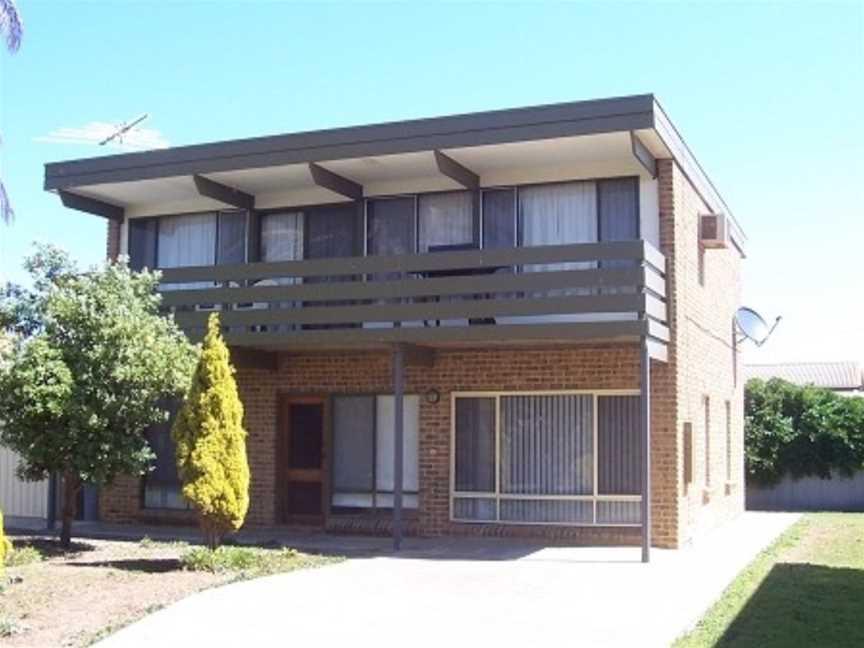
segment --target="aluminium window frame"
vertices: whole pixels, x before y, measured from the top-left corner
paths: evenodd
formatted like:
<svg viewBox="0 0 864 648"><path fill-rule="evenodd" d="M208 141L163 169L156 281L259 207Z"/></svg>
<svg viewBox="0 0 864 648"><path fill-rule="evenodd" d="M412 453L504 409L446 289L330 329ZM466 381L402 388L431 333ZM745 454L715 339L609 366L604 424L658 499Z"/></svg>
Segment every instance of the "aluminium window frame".
<svg viewBox="0 0 864 648"><path fill-rule="evenodd" d="M450 452L449 463L448 506L450 522L462 524L479 524L586 527L615 527L640 528L642 522L628 523L618 523L598 522L598 504L608 502L642 503L642 495L604 495L599 493L598 469L599 465L598 448L599 424L597 400L605 396L640 396L640 389L584 389L580 390L533 390L453 391L450 395ZM501 398L509 396L592 396L592 495L527 495L502 493L500 480L501 466ZM495 492L459 491L455 490L456 462L456 402L457 398L493 398L495 402L495 419L494 423L495 437ZM592 505L592 522L523 521L501 520L501 500L530 501L590 501ZM454 515L454 499L495 499L495 520L483 520L459 518Z"/></svg>
<svg viewBox="0 0 864 648"><path fill-rule="evenodd" d="M327 465L329 474L330 500L327 505L328 515L337 517L370 514L388 513L392 511L392 507L378 506L377 471L378 431L378 397L385 396L396 397L393 393L377 391L361 391L357 392L333 393L328 396L331 420L330 425L330 450ZM372 398L374 402L372 413L373 434L372 439L372 489L370 493L372 497L372 507L357 507L339 506L335 508L350 509L356 509L356 511L338 511L334 512L333 497L336 493L335 486L335 427L332 417L335 410L335 398L365 397ZM407 392L403 396L415 396L419 399L417 428L418 436L418 480L419 482L420 438L420 416L419 407L422 403L422 397L419 393ZM418 507L404 507L409 511L420 511L420 487L417 491L405 490L403 485L403 495L413 495L418 497ZM350 494L363 495L368 493L351 492ZM394 495L385 491L379 492L384 495Z"/></svg>

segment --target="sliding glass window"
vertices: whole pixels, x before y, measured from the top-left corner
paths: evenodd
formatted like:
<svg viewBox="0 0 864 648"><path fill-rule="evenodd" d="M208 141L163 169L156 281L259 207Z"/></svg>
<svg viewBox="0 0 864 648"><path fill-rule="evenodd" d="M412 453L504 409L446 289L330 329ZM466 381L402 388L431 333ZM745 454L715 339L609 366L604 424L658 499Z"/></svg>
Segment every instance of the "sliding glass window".
<svg viewBox="0 0 864 648"><path fill-rule="evenodd" d="M357 396L338 396L333 398L333 486L331 504L333 511L338 512L376 508L392 508L394 483L394 421L395 403L393 395L361 395ZM416 508L418 504L419 474L418 448L419 436L419 396L405 396L403 415L403 505L407 508Z"/></svg>
<svg viewBox="0 0 864 648"><path fill-rule="evenodd" d="M638 396L629 394L575 393L502 393L491 395L456 395L454 399L452 519L460 521L530 524L602 525L633 525L639 522L639 489L640 461L638 411Z"/></svg>

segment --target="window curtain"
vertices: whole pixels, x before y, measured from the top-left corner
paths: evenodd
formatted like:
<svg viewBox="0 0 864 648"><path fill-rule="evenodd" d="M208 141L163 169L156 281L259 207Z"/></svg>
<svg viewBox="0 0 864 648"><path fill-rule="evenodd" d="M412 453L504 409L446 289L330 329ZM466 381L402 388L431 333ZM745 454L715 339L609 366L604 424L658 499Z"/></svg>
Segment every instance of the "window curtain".
<svg viewBox="0 0 864 648"><path fill-rule="evenodd" d="M158 238L158 267L165 268L214 265L215 261L217 228L217 215L212 213L165 217L160 220Z"/></svg>
<svg viewBox="0 0 864 648"><path fill-rule="evenodd" d="M598 241L596 187L594 182L576 182L523 188L519 192L519 218L521 241L522 246L538 246L577 243L589 243ZM591 262L568 263L527 266L524 271L547 271L565 269L577 269L595 267L597 263Z"/></svg>
<svg viewBox="0 0 864 648"><path fill-rule="evenodd" d="M394 435L395 400L392 395L374 396L338 396L333 399L333 487L332 506L337 507L364 508L370 507L389 508L393 506L395 440ZM419 470L418 446L419 442L419 396L405 395L403 415L403 506L414 509L418 506Z"/></svg>
<svg viewBox="0 0 864 648"><path fill-rule="evenodd" d="M303 229L304 221L302 212L286 212L284 213L272 213L263 215L260 224L260 244L261 261L270 262L299 260L303 258ZM288 285L299 283L299 278L290 276L262 280L256 285ZM275 332L295 330L296 326L292 324L279 324L277 325L267 325L266 330ZM292 308L298 306L298 302L289 301L271 303L262 307L277 308Z"/></svg>
<svg viewBox="0 0 864 648"><path fill-rule="evenodd" d="M303 258L303 214L299 212L290 212L288 213L273 213L263 215L261 219L261 260L267 262L298 260Z"/></svg>
<svg viewBox="0 0 864 648"><path fill-rule="evenodd" d="M473 196L471 192L464 191L422 195L419 198L418 210L419 232L419 252L424 253L437 246L448 245L473 245L475 241L473 219Z"/></svg>
<svg viewBox="0 0 864 648"><path fill-rule="evenodd" d="M198 214L166 217L160 219L158 229L157 263L159 268L166 268L214 265L216 260L217 216L214 212ZM177 284L162 285L162 290L179 289L204 288L213 286L212 282L200 281Z"/></svg>
<svg viewBox="0 0 864 648"><path fill-rule="evenodd" d="M639 396L598 396L598 493L602 495L638 495L641 491L641 446Z"/></svg>

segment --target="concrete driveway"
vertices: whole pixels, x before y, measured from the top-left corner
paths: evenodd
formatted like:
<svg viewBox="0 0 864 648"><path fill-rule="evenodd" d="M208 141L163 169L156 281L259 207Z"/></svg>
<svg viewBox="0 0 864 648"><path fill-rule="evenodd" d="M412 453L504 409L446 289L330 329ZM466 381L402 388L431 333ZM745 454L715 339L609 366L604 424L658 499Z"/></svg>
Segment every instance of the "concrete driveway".
<svg viewBox="0 0 864 648"><path fill-rule="evenodd" d="M310 646L485 646L535 646L540 641L558 646L665 647L694 623L752 557L798 518L795 514L749 513L689 548L677 552L654 550L651 564L641 565L637 548L585 548L533 547L491 540L430 542L415 539L399 557L355 558L336 565L235 584L197 594L137 622L97 645L103 648L128 648L149 645L165 647Z"/></svg>

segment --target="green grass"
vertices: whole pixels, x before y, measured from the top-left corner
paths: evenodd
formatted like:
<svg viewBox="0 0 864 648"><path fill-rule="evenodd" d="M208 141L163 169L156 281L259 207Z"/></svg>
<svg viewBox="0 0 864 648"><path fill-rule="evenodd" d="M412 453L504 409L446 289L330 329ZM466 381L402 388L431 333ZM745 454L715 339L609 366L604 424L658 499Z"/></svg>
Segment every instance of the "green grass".
<svg viewBox="0 0 864 648"><path fill-rule="evenodd" d="M267 549L233 546L222 546L215 550L211 550L205 547L197 547L189 549L180 556L180 563L183 568L192 571L204 571L213 573L236 572L239 579L251 578L331 563L339 559L327 557L303 554L291 549Z"/></svg>
<svg viewBox="0 0 864 648"><path fill-rule="evenodd" d="M35 547L27 545L17 546L13 545L13 549L11 553L6 556L5 563L6 567L18 567L43 560L43 554Z"/></svg>
<svg viewBox="0 0 864 648"><path fill-rule="evenodd" d="M774 647L793 648L864 646L864 514L826 514L807 514L756 558L733 582L692 632L676 641L673 648L770 648Z"/></svg>

